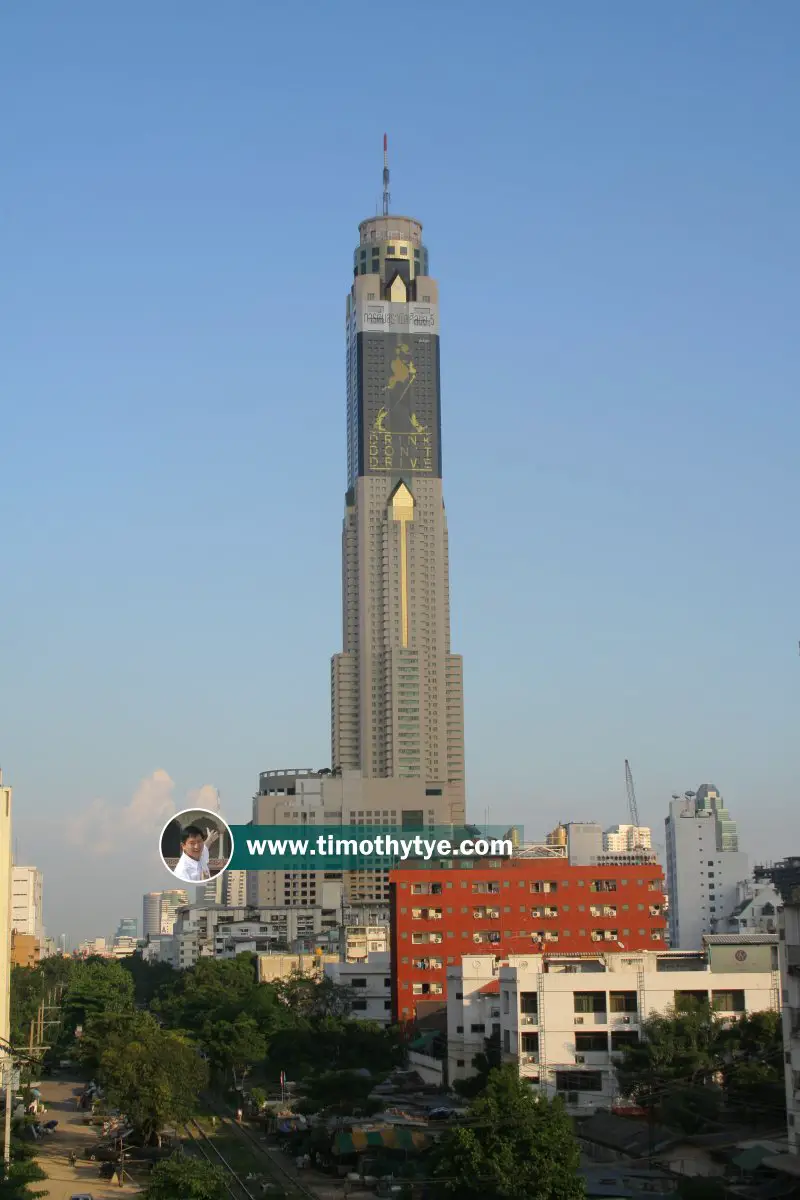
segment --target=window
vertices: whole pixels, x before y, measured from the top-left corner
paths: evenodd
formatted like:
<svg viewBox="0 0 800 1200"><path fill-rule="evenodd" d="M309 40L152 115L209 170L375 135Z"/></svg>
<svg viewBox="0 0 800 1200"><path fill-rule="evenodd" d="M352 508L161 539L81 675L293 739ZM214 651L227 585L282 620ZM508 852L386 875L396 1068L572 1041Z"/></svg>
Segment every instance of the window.
<svg viewBox="0 0 800 1200"><path fill-rule="evenodd" d="M675 1007L676 1011L689 1011L699 1006L708 1004L708 993L704 990L676 990L674 994Z"/></svg>
<svg viewBox="0 0 800 1200"><path fill-rule="evenodd" d="M627 1030L623 1031L611 1031L611 1052L622 1051L625 1047L639 1044L640 1040L638 1032L633 1030Z"/></svg>
<svg viewBox="0 0 800 1200"><path fill-rule="evenodd" d="M520 1048L523 1053L538 1053L539 1047L539 1037L538 1033L532 1033L526 1032L521 1034L521 1043Z"/></svg>
<svg viewBox="0 0 800 1200"><path fill-rule="evenodd" d="M606 1013L606 996L604 992L574 992L574 1013Z"/></svg>
<svg viewBox="0 0 800 1200"><path fill-rule="evenodd" d="M712 993L712 1007L714 1011L721 1012L730 1012L745 1013L745 994L743 990L714 990Z"/></svg>
<svg viewBox="0 0 800 1200"><path fill-rule="evenodd" d="M470 1029L471 1033L485 1033L485 1024L481 1023L475 1023L470 1025Z"/></svg>
<svg viewBox="0 0 800 1200"><path fill-rule="evenodd" d="M610 1011L613 1013L637 1013L637 999L636 992L632 991L612 991L610 994Z"/></svg>
<svg viewBox="0 0 800 1200"><path fill-rule="evenodd" d="M604 1032L575 1032L575 1049L577 1053L588 1052L607 1052L608 1048L608 1035Z"/></svg>
<svg viewBox="0 0 800 1200"><path fill-rule="evenodd" d="M351 1002L351 1009L354 1011L365 1011L367 1008L367 999L356 999Z"/></svg>
<svg viewBox="0 0 800 1200"><path fill-rule="evenodd" d="M602 1092L602 1071L562 1071L556 1070L556 1089L560 1092L580 1091L589 1092Z"/></svg>
<svg viewBox="0 0 800 1200"><path fill-rule="evenodd" d="M354 978L351 982L351 986L355 988L366 988L367 984L366 978Z"/></svg>

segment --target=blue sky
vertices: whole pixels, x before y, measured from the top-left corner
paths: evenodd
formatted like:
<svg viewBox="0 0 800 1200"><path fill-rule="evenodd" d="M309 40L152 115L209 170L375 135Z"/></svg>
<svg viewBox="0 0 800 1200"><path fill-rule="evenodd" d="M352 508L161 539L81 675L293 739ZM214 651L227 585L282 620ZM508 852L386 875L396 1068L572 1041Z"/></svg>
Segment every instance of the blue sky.
<svg viewBox="0 0 800 1200"><path fill-rule="evenodd" d="M83 4L8 7L0 40L0 100L6 114L0 211L1 654L0 763L13 786L20 858L45 868L46 919L51 933L107 933L150 887L167 885L141 798L151 782L163 808L165 771L177 802L195 788L218 788L229 819L245 820L261 768L329 763L329 655L340 648L340 528L345 480L343 311L359 221L376 211L383 131L390 133L393 209L421 218L441 292L445 492L451 533L453 646L464 655L470 815L520 821L538 837L559 818L625 820L623 759L632 762L643 818L661 828L670 793L711 781L720 787L755 859L796 851L800 676L797 548L798 320L797 5L588 3L479 5L405 4L400 21L381 11L326 3ZM103 824L104 856L68 841L74 824Z"/></svg>

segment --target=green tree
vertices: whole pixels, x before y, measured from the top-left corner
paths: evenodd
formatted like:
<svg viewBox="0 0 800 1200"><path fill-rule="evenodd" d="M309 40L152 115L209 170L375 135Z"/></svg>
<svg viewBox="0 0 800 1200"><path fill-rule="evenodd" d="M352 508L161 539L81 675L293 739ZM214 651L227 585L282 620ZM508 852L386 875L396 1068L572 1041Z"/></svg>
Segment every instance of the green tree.
<svg viewBox="0 0 800 1200"><path fill-rule="evenodd" d="M204 1023L201 1034L201 1040L212 1067L224 1077L230 1072L239 1078L246 1070L265 1057L267 1049L267 1042L254 1019L244 1014L240 1014L233 1020L208 1020Z"/></svg>
<svg viewBox="0 0 800 1200"><path fill-rule="evenodd" d="M472 1063L475 1074L464 1079L455 1081L454 1088L458 1095L466 1099L474 1099L485 1091L491 1071L501 1065L500 1034L496 1033L485 1039L485 1050L473 1056Z"/></svg>
<svg viewBox="0 0 800 1200"><path fill-rule="evenodd" d="M520 1079L514 1065L491 1070L484 1094L471 1103L466 1123L448 1131L431 1155L432 1196L438 1199L477 1200L578 1200L585 1195L584 1183L578 1173L580 1153L569 1118L560 1100L549 1101Z"/></svg>
<svg viewBox="0 0 800 1200"><path fill-rule="evenodd" d="M179 1153L157 1163L150 1174L147 1187L144 1193L145 1200L224 1200L227 1196L225 1174L219 1167L204 1160L193 1159Z"/></svg>
<svg viewBox="0 0 800 1200"><path fill-rule="evenodd" d="M733 1120L745 1113L749 1122L774 1123L784 1110L780 1018L777 1013L755 1013L730 1023L719 1019L705 1003L688 1002L679 1010L649 1018L642 1027L643 1041L625 1048L617 1071L621 1092L652 1112L665 1124L695 1133L707 1122L717 1122L727 1106Z"/></svg>
<svg viewBox="0 0 800 1200"><path fill-rule="evenodd" d="M134 1127L149 1141L158 1140L161 1132L167 1124L185 1120L195 1111L200 1091L206 1085L208 1077L207 1064L200 1058L197 1048L179 1034L160 1029L154 1020L149 1024L139 1024L133 1033L114 1037L101 1057L100 1072L108 1103L126 1114Z"/></svg>
<svg viewBox="0 0 800 1200"><path fill-rule="evenodd" d="M162 989L169 988L176 978L176 971L170 964L163 962L148 962L143 959L141 952L138 951L122 960L121 966L132 975L134 986L134 996L137 1004L149 1005Z"/></svg>
<svg viewBox="0 0 800 1200"><path fill-rule="evenodd" d="M305 975L295 970L288 979L277 981L276 986L278 997L282 1004L295 1014L312 1020L330 1017L343 1017L349 1013L352 999L352 990L336 983L327 976L318 979Z"/></svg>
<svg viewBox="0 0 800 1200"><path fill-rule="evenodd" d="M303 1086L304 1096L297 1110L304 1113L316 1113L324 1109L333 1109L337 1115L353 1115L356 1110L363 1112L368 1109L371 1111L376 1107L369 1102L368 1098L376 1083L375 1078L352 1071L332 1071L319 1074L306 1081Z"/></svg>
<svg viewBox="0 0 800 1200"><path fill-rule="evenodd" d="M12 1161L8 1169L0 1161L0 1199L5 1200L37 1200L48 1195L47 1191L34 1189L31 1185L46 1179L46 1174L35 1161L32 1149L15 1142L12 1145Z"/></svg>
<svg viewBox="0 0 800 1200"><path fill-rule="evenodd" d="M62 1010L65 1029L72 1034L77 1026L85 1025L89 1018L96 1015L131 1011L134 1007L134 988L132 976L115 960L95 958L76 963L62 1001Z"/></svg>
<svg viewBox="0 0 800 1200"><path fill-rule="evenodd" d="M43 977L39 968L32 968L13 966L11 970L10 983L10 1012L11 1040L14 1045L21 1046L28 1043L31 1020L35 1020L43 994Z"/></svg>
<svg viewBox="0 0 800 1200"><path fill-rule="evenodd" d="M299 1017L294 1025L276 1031L270 1039L268 1059L274 1073L284 1069L293 1077L302 1077L317 1070L320 1062L334 1070L352 1070L367 1066L375 1073L387 1072L404 1061L404 1045L399 1030L385 1028L373 1022L364 1022L332 1017L318 1019Z"/></svg>
<svg viewBox="0 0 800 1200"><path fill-rule="evenodd" d="M150 1014L135 1009L125 1012L110 1012L106 1014L97 1014L89 1018L77 1043L76 1056L79 1062L91 1072L98 1071L104 1054L110 1047L130 1040L145 1039L159 1029L158 1024Z"/></svg>

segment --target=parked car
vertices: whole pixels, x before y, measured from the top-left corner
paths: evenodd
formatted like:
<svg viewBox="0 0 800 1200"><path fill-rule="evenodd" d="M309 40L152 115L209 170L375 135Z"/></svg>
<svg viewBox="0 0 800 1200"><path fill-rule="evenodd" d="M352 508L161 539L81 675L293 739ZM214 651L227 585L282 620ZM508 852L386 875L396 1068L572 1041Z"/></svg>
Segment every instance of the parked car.
<svg viewBox="0 0 800 1200"><path fill-rule="evenodd" d="M126 1160L133 1162L138 1161L143 1161L154 1162L171 1156L174 1152L173 1148L165 1146L149 1146L143 1147L129 1146L126 1152Z"/></svg>

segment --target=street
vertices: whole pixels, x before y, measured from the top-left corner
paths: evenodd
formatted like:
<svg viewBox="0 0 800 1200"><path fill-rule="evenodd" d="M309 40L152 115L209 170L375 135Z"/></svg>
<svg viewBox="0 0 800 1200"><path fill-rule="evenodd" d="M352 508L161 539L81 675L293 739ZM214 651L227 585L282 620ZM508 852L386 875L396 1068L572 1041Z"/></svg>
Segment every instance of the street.
<svg viewBox="0 0 800 1200"><path fill-rule="evenodd" d="M41 1084L42 1099L47 1110L45 1120L55 1119L59 1123L54 1133L41 1139L37 1144L39 1166L47 1173L48 1179L33 1187L46 1189L51 1200L67 1200L75 1194L88 1194L95 1200L112 1200L121 1196L137 1194L140 1189L127 1181L123 1187L99 1177L99 1163L80 1158L89 1145L97 1140L97 1127L82 1124L85 1112L78 1111L75 1099L84 1086L77 1080L45 1079ZM79 1158L75 1168L70 1167L68 1157L72 1149Z"/></svg>

